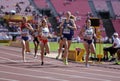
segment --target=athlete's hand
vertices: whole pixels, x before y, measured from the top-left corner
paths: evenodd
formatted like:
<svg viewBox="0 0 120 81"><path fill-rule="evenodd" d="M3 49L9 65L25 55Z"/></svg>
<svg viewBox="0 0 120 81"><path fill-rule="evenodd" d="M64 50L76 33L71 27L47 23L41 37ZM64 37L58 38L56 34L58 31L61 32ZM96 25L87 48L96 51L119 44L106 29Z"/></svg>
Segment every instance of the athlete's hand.
<svg viewBox="0 0 120 81"><path fill-rule="evenodd" d="M50 34L49 33L48 38L53 38L53 36L54 35Z"/></svg>

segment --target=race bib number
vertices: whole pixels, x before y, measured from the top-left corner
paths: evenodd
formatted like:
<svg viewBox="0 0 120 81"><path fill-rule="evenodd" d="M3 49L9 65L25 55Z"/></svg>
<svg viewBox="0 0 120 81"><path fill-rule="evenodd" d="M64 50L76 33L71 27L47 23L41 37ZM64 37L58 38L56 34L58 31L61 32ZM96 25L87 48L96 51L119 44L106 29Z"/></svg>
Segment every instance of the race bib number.
<svg viewBox="0 0 120 81"><path fill-rule="evenodd" d="M38 36L38 32L35 32L34 35L36 38Z"/></svg>
<svg viewBox="0 0 120 81"><path fill-rule="evenodd" d="M93 37L93 30L91 29L89 29L85 31L85 38L91 40Z"/></svg>
<svg viewBox="0 0 120 81"><path fill-rule="evenodd" d="M70 29L67 28L63 30L63 33L66 34L70 34Z"/></svg>
<svg viewBox="0 0 120 81"><path fill-rule="evenodd" d="M23 29L22 32L22 34L28 34L29 30L27 29Z"/></svg>

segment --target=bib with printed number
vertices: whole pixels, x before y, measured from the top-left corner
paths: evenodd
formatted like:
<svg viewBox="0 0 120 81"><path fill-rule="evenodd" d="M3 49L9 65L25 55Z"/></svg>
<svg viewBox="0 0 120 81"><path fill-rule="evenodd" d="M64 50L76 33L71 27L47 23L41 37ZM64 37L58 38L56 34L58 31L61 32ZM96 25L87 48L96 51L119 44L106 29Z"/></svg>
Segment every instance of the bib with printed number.
<svg viewBox="0 0 120 81"><path fill-rule="evenodd" d="M49 36L49 29L47 28L42 28L42 36L47 37Z"/></svg>
<svg viewBox="0 0 120 81"><path fill-rule="evenodd" d="M64 30L63 28L63 33L66 34L70 34L70 29L66 28Z"/></svg>
<svg viewBox="0 0 120 81"><path fill-rule="evenodd" d="M85 38L91 40L93 37L94 32L92 28L89 28L85 30Z"/></svg>
<svg viewBox="0 0 120 81"><path fill-rule="evenodd" d="M30 31L26 28L25 28L23 29L22 30L22 34L28 34L29 32Z"/></svg>
<svg viewBox="0 0 120 81"><path fill-rule="evenodd" d="M38 36L38 32L34 32L34 36L37 37Z"/></svg>

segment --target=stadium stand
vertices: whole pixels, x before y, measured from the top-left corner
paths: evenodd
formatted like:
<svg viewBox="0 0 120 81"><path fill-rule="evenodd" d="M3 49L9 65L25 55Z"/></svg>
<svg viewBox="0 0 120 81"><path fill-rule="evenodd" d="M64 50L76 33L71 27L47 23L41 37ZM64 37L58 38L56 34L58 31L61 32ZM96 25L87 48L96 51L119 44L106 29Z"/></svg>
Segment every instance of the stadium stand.
<svg viewBox="0 0 120 81"><path fill-rule="evenodd" d="M120 22L120 7L119 9L120 1L118 0L111 0L112 5L115 15L115 19L111 19L115 30L120 36L120 28L119 30Z"/></svg>
<svg viewBox="0 0 120 81"><path fill-rule="evenodd" d="M34 0L34 2L38 8L47 8L48 7L46 1L47 0Z"/></svg>
<svg viewBox="0 0 120 81"><path fill-rule="evenodd" d="M117 20L112 20L112 22L116 32L120 35L120 27L119 29L120 25L120 19L115 19Z"/></svg>
<svg viewBox="0 0 120 81"><path fill-rule="evenodd" d="M5 12L8 13L13 12L21 15L25 15L26 13L26 11L25 11L28 6L31 8L31 11L35 10L34 9L31 5L30 7L30 3L29 0L11 0L13 1L9 0L1 0L1 3L0 3L3 8L2 10L5 14ZM27 15L31 15L31 13L27 13Z"/></svg>
<svg viewBox="0 0 120 81"><path fill-rule="evenodd" d="M42 9L43 7L43 9L51 7L48 4L49 1L50 1L57 13L60 14L64 15L64 12L67 11L71 11L72 13L76 18L77 30L75 32L75 36L73 37L77 37L79 32L81 28L84 24L87 17L90 17L87 15L92 14L93 17L95 15L93 14L88 2L89 0L71 0L73 1L69 0L31 0L32 1L36 4L37 8ZM35 6L31 5L31 2L29 2L30 0L11 0L13 1L9 0L1 0L0 6L0 10L2 10L5 14L9 14L9 12L14 12L14 10L16 14L21 15L28 15L26 16L32 15L32 11L36 11L34 9ZM106 3L106 1L109 1L107 0L90 0L92 1L93 1L95 7L97 11L109 11L108 7ZM119 10L120 12L119 4L120 6L120 1L118 0L110 0L112 4L113 9L115 13L115 14L117 17L119 19L120 14ZM114 20L115 19L111 19L114 27L115 27L116 32L119 32L117 28L119 25L119 20ZM100 20L100 25L101 29L104 29L103 24L102 20L101 22ZM106 37L106 34L107 30L106 32L102 32L102 36L105 37ZM26 11L27 8L28 10L29 11L29 7L31 10L30 12L27 12ZM55 17L58 18L60 17Z"/></svg>
<svg viewBox="0 0 120 81"><path fill-rule="evenodd" d="M112 6L114 10L114 12L116 16L120 16L120 9L119 4L120 6L120 1L118 0L112 0L111 3L112 1Z"/></svg>
<svg viewBox="0 0 120 81"><path fill-rule="evenodd" d="M93 0L96 10L101 11L108 11L108 8L106 2L108 0Z"/></svg>
<svg viewBox="0 0 120 81"><path fill-rule="evenodd" d="M64 13L66 11L71 11L74 16L76 16L76 18L80 17L80 20L76 21L77 27L78 28L76 32L75 33L75 38L78 34L80 29L84 24L87 17L88 12L91 12L91 10L88 4L88 0L82 0L84 1L77 0L73 1L61 0L51 0L52 3L58 13Z"/></svg>

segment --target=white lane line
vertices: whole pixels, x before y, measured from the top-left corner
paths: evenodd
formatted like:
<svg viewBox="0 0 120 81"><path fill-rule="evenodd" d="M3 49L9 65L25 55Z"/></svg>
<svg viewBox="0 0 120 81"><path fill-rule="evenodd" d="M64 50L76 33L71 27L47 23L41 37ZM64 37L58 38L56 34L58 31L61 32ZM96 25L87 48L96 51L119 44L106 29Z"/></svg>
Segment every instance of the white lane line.
<svg viewBox="0 0 120 81"><path fill-rule="evenodd" d="M35 78L44 79L52 80L61 81L67 81L69 80L59 79L58 79L54 77L50 77L46 76L48 77L42 76L37 76L26 74L16 73L12 72L0 71L0 73L13 74L14 75L23 76Z"/></svg>
<svg viewBox="0 0 120 81"><path fill-rule="evenodd" d="M105 72L108 72L109 74L113 74L112 76L111 75L106 75L106 74L96 74L96 73L82 72L80 71L80 72L78 70L72 70L70 69L69 71L68 69L51 68L51 69L54 69L59 71L63 71L63 72L68 71L68 72L79 73L81 74L81 73L87 74L95 76L97 75L97 76L103 76L104 77L105 76L105 77L118 78L120 79L120 77L114 76L114 74L120 74L119 72L104 71L104 70L102 71L102 70L95 70L93 69L93 71L100 71L98 72L99 73L99 72L104 72L105 73ZM52 63L53 65L55 65L55 63L49 61L47 61L48 63ZM60 64L56 64L56 65L61 66ZM82 69L85 69L85 68L82 68ZM87 68L89 70L90 68ZM113 74L113 73L115 73ZM69 66L68 66L69 67Z"/></svg>
<svg viewBox="0 0 120 81"><path fill-rule="evenodd" d="M12 48L5 47L7 48L3 47L5 48L1 47L0 48L7 50L9 49L9 50L18 52L22 52L22 48L18 49Z"/></svg>
<svg viewBox="0 0 120 81"><path fill-rule="evenodd" d="M12 54L4 52L0 52L0 53L9 55L18 57L22 57L22 53L21 56L19 55Z"/></svg>
<svg viewBox="0 0 120 81"><path fill-rule="evenodd" d="M27 62L25 63L30 62L40 62L40 59L36 59L33 57L34 58L29 57L25 57L29 59L30 60L26 60ZM20 57L21 59L22 55L17 55L13 53L12 54L4 52L2 52L0 53L6 54L12 56ZM22 58L21 60L15 60L17 61L14 60L12 61L17 62L23 62ZM2 58L1 56L0 58ZM53 60L52 62L54 62ZM4 57L3 56L3 58L4 58Z"/></svg>
<svg viewBox="0 0 120 81"><path fill-rule="evenodd" d="M12 53L11 55L10 53L2 52L1 53L6 54L6 55L15 56L16 57L22 58L22 54L21 55L16 55ZM27 62L29 61L29 62L34 62L32 60L37 60L33 57L33 58L30 58L30 57L25 57L29 59ZM20 62L23 62L23 61L20 61ZM22 59L21 59L22 60ZM31 61L30 61L31 60ZM16 61L17 62L17 61ZM19 62L19 61L18 62Z"/></svg>
<svg viewBox="0 0 120 81"><path fill-rule="evenodd" d="M110 73L114 74L112 73L116 74L120 74L120 72L115 72L117 71L113 72L115 71L109 71L96 69L88 68L82 68L84 69L88 69L92 71L105 72ZM19 55L11 54L9 53L5 53L5 54L13 56L22 57ZM22 60L18 61L19 60L15 61L13 59L13 62L24 62ZM27 62L33 62L34 58L31 60L27 60ZM48 63L53 63L55 61L50 62L49 60ZM59 66L61 64L55 64ZM16 51L18 51L17 49ZM3 52L2 51L2 53L3 53ZM27 56L27 58L28 58L28 57Z"/></svg>
<svg viewBox="0 0 120 81"><path fill-rule="evenodd" d="M0 62L9 62L7 60L9 59L2 57L0 57Z"/></svg>
<svg viewBox="0 0 120 81"><path fill-rule="evenodd" d="M0 80L12 81L20 81L18 80L12 79L4 78L0 78Z"/></svg>
<svg viewBox="0 0 120 81"><path fill-rule="evenodd" d="M97 69L93 68L95 69L89 68L83 68L81 69L89 70L93 71L102 72L113 74L117 74L120 75L120 70L117 71L119 72L115 71L108 71L104 69L104 70ZM47 63L51 63L51 64L60 66L62 64L59 64L54 61L50 62L52 61L47 61ZM64 65L64 64L63 63L63 65ZM79 65L79 64L78 63L78 65ZM68 66L69 68L69 65ZM73 67L74 67L74 66L73 65ZM93 66L92 65L92 67L93 67ZM54 69L55 69L55 68L54 67Z"/></svg>
<svg viewBox="0 0 120 81"><path fill-rule="evenodd" d="M89 68L85 68L87 67L83 68L82 69L94 71L107 73L113 74L117 74L120 75L120 70L116 71L108 71L104 69L104 70L97 69L93 68L95 69ZM61 65L61 64L56 63L58 62L52 61L48 61L46 62L54 65L62 66ZM57 68L52 68L55 69ZM77 65L79 65L78 63ZM61 62L62 62L62 61L61 60ZM64 64L63 63L63 65L64 65ZM69 68L69 65L68 66ZM83 64L83 66L84 66L84 65ZM70 65L70 67L71 67L71 66ZM73 65L73 67L74 67L74 66ZM91 66L90 65L90 67L91 67ZM92 67L93 67L93 66L92 65Z"/></svg>
<svg viewBox="0 0 120 81"><path fill-rule="evenodd" d="M113 77L116 78L116 77L112 76L105 75L105 76L107 76L107 77ZM96 74L93 73L89 73L89 74L96 75ZM97 75L99 75L99 76L104 76L104 75L101 75L101 74L97 74ZM71 70L68 70L68 71L71 71L74 72L74 71ZM87 73L87 72L82 72L82 73ZM101 71L99 70L99 71ZM106 72L104 71L104 72ZM62 70L62 69L61 69ZM95 69L94 70L95 70ZM111 73L111 72L110 73ZM117 77L118 78L118 77Z"/></svg>
<svg viewBox="0 0 120 81"><path fill-rule="evenodd" d="M93 80L102 81L110 81L112 80L98 78L90 77L81 76L77 75L65 74L62 73L61 75L61 73L51 72L46 71L34 70L22 68L16 67L18 68L14 67L5 65L0 65L0 66L5 67L16 69L23 70L31 71L36 72L43 73L56 75L69 77L72 78L80 78L81 80L81 78ZM0 70L0 72L1 72L1 71Z"/></svg>
<svg viewBox="0 0 120 81"><path fill-rule="evenodd" d="M61 71L65 71L77 73L81 73L93 75L97 76L95 75L100 76L104 76L114 78L120 78L120 77L113 76L109 75L99 74L93 73L83 72L79 72L75 70L68 70L64 69L66 70L62 69L60 69L56 68L58 69L54 68L52 68L60 71L61 70ZM7 58L3 58L13 62L23 62L21 61L17 61L11 60ZM30 61L33 62L33 60ZM1 58L1 57L0 56L0 58Z"/></svg>
<svg viewBox="0 0 120 81"><path fill-rule="evenodd" d="M78 73L82 74L80 73L85 74L87 74L95 76L98 75L96 76L100 76L112 78L119 78L120 80L120 77L115 76L111 75L113 76L110 75L100 74L95 73L83 72L75 70L70 70L64 69L52 68L50 69L55 69L59 71L65 71L63 72L67 71L68 72Z"/></svg>
<svg viewBox="0 0 120 81"><path fill-rule="evenodd" d="M82 72L82 73L86 73L94 75L103 76L116 78L116 76L113 76L101 74L90 73L86 72ZM100 70L94 69L89 68L89 70L97 71L101 72L105 72L117 74L120 74L120 73L108 71L102 70L104 71ZM11 60L7 58L6 59L11 61L14 62L23 62L21 59L20 61L18 60L14 61L16 60ZM67 70L65 71L75 72L73 71L77 72L79 71L71 70ZM27 62L33 62L33 60L27 60ZM19 55L17 55L9 54L11 55L19 57ZM48 63L53 63L55 61L49 62L48 60ZM59 66L61 64L55 64ZM8 54L10 53L6 53L4 54ZM58 69L61 70L63 69ZM86 69L85 67L84 69ZM0 58L1 58L1 57L0 56ZM5 58L4 57L4 59L5 59ZM55 68L54 67L54 69L55 69ZM81 73L81 72L80 71L80 73ZM118 77L117 76L117 78L118 78Z"/></svg>
<svg viewBox="0 0 120 81"><path fill-rule="evenodd" d="M5 62L11 62L20 63L24 63L23 60L12 60L8 58L0 57L1 59L5 59L1 61L0 59L0 62L4 63ZM36 63L41 61L37 60L39 61L32 59L29 60L28 59L25 63L33 62L37 62Z"/></svg>
<svg viewBox="0 0 120 81"><path fill-rule="evenodd" d="M2 57L0 57L1 58L12 62L16 62L16 61L6 58Z"/></svg>

